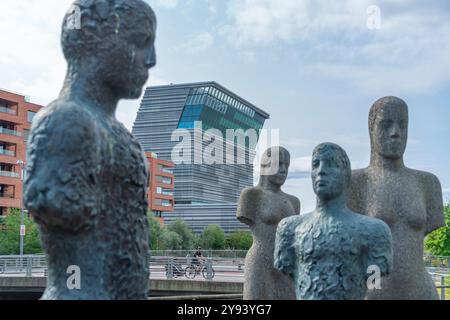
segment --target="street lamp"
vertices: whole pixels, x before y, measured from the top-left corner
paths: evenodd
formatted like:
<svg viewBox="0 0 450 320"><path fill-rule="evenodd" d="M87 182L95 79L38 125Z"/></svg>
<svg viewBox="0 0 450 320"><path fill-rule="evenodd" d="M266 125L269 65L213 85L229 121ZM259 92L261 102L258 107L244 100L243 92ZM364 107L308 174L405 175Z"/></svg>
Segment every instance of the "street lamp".
<svg viewBox="0 0 450 320"><path fill-rule="evenodd" d="M22 189L21 208L21 217L20 236L20 256L23 256L24 238L25 233L24 216L23 196L24 182L24 177L25 173L24 168L25 168L25 164L23 160L19 160L15 163L20 166L21 170Z"/></svg>

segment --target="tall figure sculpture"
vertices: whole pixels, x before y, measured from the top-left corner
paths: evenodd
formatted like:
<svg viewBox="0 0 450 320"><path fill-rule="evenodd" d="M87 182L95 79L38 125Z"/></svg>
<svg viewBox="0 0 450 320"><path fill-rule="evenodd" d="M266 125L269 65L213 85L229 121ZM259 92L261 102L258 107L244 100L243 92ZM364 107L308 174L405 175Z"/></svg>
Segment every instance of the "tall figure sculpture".
<svg viewBox="0 0 450 320"><path fill-rule="evenodd" d="M64 18L61 41L68 68L64 85L59 97L37 115L32 127L28 148L27 177L25 183L25 204L39 226L48 262L48 273L47 288L42 299L146 299L148 295L148 233L146 189L147 185L147 166L143 152L138 142L114 116L119 99L135 99L140 97L142 89L148 78L148 70L155 65L154 41L156 26L156 18L151 8L142 0L77 0Z"/></svg>
<svg viewBox="0 0 450 320"><path fill-rule="evenodd" d="M347 192L351 177L351 171L350 162L344 150L335 144L326 143L318 146L314 151L312 162L312 173L313 187L317 197L317 206L315 211L306 215L290 217L281 221L277 230L275 254L275 267L295 280L297 300L363 300L369 285L380 286L374 281L368 281L372 273L386 274L390 272L392 265L392 259L391 234L388 226L380 220L357 214L347 208Z"/></svg>
<svg viewBox="0 0 450 320"><path fill-rule="evenodd" d="M394 255L394 271L383 280L384 285L382 290L368 291L368 299L394 299L398 300L419 299L438 299L437 291L430 276L425 269L423 261L423 247L424 237L434 230L444 225L442 189L438 180L433 174L414 170L405 167L403 157L407 145L408 129L408 107L404 101L395 97L386 97L375 102L370 111L369 122L371 141L371 162L369 168L353 171L349 205L354 211L363 213L383 220L390 226L393 237Z"/></svg>
<svg viewBox="0 0 450 320"><path fill-rule="evenodd" d="M275 236L278 223L284 218L300 214L300 201L294 196L285 193L280 189L286 180L290 163L290 153L282 147L274 147L267 150L262 157L262 172L269 166L279 165L275 175L261 175L258 186L245 189L241 194L237 215L238 220L250 226L253 236L253 244L246 257L245 264L244 287L244 300L295 300L295 292L292 280L274 268L273 263ZM273 161L279 161L275 165Z"/></svg>

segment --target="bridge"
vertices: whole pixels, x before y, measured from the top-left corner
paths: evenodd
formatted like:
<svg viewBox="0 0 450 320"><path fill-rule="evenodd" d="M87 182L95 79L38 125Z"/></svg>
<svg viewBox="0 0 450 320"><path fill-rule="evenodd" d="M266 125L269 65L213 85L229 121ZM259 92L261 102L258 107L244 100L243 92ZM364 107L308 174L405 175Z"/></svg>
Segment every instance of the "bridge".
<svg viewBox="0 0 450 320"><path fill-rule="evenodd" d="M162 279L149 279L150 298L159 297L165 297L172 296L183 297L187 299L195 297L197 299L202 296L205 298L219 299L221 297L242 299L243 286L243 282L194 280ZM46 286L46 277L41 276L33 277L24 277L20 276L10 277L0 277L0 300L5 299L15 299L19 300L24 299L39 299L42 295Z"/></svg>

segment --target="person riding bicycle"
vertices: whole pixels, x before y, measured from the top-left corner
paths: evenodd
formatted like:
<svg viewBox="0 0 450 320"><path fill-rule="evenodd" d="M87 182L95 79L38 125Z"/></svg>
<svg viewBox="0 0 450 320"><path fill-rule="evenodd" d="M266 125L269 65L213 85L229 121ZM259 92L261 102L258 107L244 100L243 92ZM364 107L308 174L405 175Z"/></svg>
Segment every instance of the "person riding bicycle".
<svg viewBox="0 0 450 320"><path fill-rule="evenodd" d="M204 261L204 257L201 250L203 248L199 247L198 247L196 252L195 252L193 256L194 258L192 262L192 265L196 267L197 271L199 271L201 267L202 266Z"/></svg>

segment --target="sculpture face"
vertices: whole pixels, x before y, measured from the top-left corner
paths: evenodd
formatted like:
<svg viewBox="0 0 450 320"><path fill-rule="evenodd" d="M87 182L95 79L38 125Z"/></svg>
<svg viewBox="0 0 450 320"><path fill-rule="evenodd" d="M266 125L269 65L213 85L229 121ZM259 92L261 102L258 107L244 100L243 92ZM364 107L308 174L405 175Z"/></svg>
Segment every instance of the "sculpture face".
<svg viewBox="0 0 450 320"><path fill-rule="evenodd" d="M314 191L319 198L326 199L332 199L337 197L342 194L348 184L349 168L344 169L337 158L336 153L331 150L326 150L321 152L315 152L312 161L312 178Z"/></svg>
<svg viewBox="0 0 450 320"><path fill-rule="evenodd" d="M400 159L403 155L406 149L408 133L408 113L407 109L404 105L391 103L393 104L387 104L378 110L374 118L374 122L371 131L372 141L374 152L386 158L395 160L396 159Z"/></svg>
<svg viewBox="0 0 450 320"><path fill-rule="evenodd" d="M139 27L123 37L120 41L124 43L118 47L122 49L111 53L105 54L105 59L103 62L110 72L106 73L105 84L118 94L119 97L125 99L132 99L139 98L142 93L142 89L148 79L149 75L148 70L156 64L156 57L154 45L155 37L154 22L147 20L141 22ZM114 66L113 70L110 66Z"/></svg>
<svg viewBox="0 0 450 320"><path fill-rule="evenodd" d="M290 165L290 156L289 152L285 149L280 147L274 147L266 151L266 152L263 156L263 166L262 164L263 169L268 166L272 166L272 161L278 161L278 169L275 174L269 175L267 177L268 181L273 185L282 186L285 182L287 178L288 174L288 170ZM278 157L272 157L271 154L274 153L278 153Z"/></svg>

